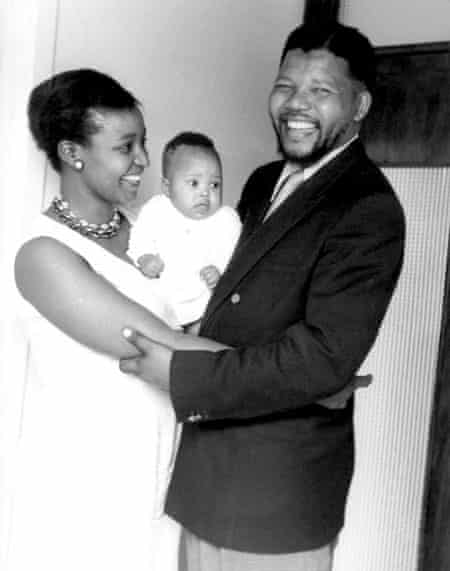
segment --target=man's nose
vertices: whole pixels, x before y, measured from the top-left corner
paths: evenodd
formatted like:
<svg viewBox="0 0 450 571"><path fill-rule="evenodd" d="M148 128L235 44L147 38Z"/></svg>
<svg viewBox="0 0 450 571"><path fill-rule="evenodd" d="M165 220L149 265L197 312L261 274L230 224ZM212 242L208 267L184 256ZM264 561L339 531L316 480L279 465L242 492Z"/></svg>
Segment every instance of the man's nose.
<svg viewBox="0 0 450 571"><path fill-rule="evenodd" d="M311 107L312 103L311 95L309 91L304 89L296 88L298 89L293 90L286 104L294 108L302 109L306 109Z"/></svg>

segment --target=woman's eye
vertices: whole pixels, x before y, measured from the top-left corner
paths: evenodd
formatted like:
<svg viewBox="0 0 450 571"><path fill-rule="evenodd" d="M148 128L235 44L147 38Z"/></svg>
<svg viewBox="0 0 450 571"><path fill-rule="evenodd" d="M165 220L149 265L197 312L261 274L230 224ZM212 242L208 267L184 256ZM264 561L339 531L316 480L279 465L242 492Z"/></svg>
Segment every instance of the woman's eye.
<svg viewBox="0 0 450 571"><path fill-rule="evenodd" d="M275 90L282 91L289 91L293 88L292 87L290 84L283 83L275 83L274 88Z"/></svg>
<svg viewBox="0 0 450 571"><path fill-rule="evenodd" d="M119 147L120 152L127 154L131 152L132 148L132 143L128 143Z"/></svg>

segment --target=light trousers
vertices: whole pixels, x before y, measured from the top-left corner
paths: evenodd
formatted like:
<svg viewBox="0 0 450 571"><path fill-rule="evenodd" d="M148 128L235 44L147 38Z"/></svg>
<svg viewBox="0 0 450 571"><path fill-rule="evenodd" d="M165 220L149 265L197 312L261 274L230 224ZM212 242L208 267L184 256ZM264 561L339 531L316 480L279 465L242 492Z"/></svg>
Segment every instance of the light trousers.
<svg viewBox="0 0 450 571"><path fill-rule="evenodd" d="M332 571L332 564L334 543L315 550L283 554L257 554L232 550L224 548L219 548L199 538L187 531L184 531L185 552L187 571Z"/></svg>

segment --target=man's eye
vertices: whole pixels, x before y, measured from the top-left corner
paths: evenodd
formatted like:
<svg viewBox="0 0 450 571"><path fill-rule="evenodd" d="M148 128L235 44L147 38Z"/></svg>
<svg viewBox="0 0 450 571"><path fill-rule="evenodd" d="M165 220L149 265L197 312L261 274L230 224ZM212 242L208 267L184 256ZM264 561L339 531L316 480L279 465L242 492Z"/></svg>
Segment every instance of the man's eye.
<svg viewBox="0 0 450 571"><path fill-rule="evenodd" d="M331 95L332 93L331 89L321 86L316 86L311 89L311 91L314 95L325 96Z"/></svg>

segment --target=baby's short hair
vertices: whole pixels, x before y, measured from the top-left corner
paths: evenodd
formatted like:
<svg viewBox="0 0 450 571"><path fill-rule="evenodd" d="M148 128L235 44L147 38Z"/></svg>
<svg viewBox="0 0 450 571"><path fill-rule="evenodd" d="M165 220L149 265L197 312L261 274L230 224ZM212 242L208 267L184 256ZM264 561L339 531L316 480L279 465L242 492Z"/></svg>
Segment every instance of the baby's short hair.
<svg viewBox="0 0 450 571"><path fill-rule="evenodd" d="M168 142L164 147L162 155L162 176L167 177L172 156L179 147L184 146L200 148L214 155L221 165L221 162L219 154L211 138L201 133L189 131L185 131L178 134L170 140Z"/></svg>

